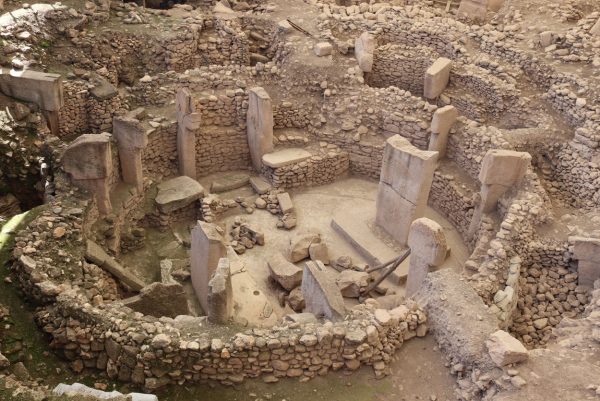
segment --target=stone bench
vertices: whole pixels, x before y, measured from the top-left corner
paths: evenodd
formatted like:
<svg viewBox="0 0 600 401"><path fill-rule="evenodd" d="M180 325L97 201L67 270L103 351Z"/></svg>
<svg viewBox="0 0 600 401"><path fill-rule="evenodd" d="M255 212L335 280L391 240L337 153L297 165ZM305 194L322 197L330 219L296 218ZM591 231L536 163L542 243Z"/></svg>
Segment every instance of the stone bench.
<svg viewBox="0 0 600 401"><path fill-rule="evenodd" d="M264 165L273 168L277 168L282 167L301 162L311 157L311 153L303 149L297 148L288 148L277 151L263 155L262 160Z"/></svg>

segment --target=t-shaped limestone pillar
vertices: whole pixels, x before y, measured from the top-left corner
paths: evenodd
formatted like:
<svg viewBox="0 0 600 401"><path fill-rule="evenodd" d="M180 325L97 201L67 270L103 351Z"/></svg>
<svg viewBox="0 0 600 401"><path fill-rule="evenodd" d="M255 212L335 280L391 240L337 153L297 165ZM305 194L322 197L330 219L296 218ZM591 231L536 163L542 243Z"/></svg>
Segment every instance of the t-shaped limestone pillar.
<svg viewBox="0 0 600 401"><path fill-rule="evenodd" d="M225 258L221 258L218 263L216 270L208 284L208 308L207 313L209 320L215 323L222 324L227 323L233 314L233 293L229 259Z"/></svg>
<svg viewBox="0 0 600 401"><path fill-rule="evenodd" d="M142 125L136 118L126 117L114 117L113 122L113 134L117 142L121 167L122 178L125 183L134 185L139 192L143 192L143 179L142 152L148 143L148 139L145 130Z"/></svg>
<svg viewBox="0 0 600 401"><path fill-rule="evenodd" d="M179 170L180 174L197 180L196 161L196 134L200 127L201 116L199 112L194 112L192 102L192 98L189 90L185 88L180 88L176 95L177 119L177 146L179 166Z"/></svg>
<svg viewBox="0 0 600 401"><path fill-rule="evenodd" d="M596 280L600 279L600 239L596 238L573 237L569 237L569 243L573 244L573 257L578 260L578 284L583 287L589 288L593 288Z"/></svg>
<svg viewBox="0 0 600 401"><path fill-rule="evenodd" d="M254 168L260 172L263 165L262 158L264 154L273 152L273 112L271 99L268 93L262 87L256 87L249 90L249 105L247 113L247 135L251 158Z"/></svg>
<svg viewBox="0 0 600 401"><path fill-rule="evenodd" d="M384 152L376 209L376 223L389 233L392 237L402 245L406 245L410 225L415 219L423 216L429 195L438 156L437 152L421 150L415 147L407 140L398 135L388 138Z"/></svg>
<svg viewBox="0 0 600 401"><path fill-rule="evenodd" d="M411 251L406 288L406 296L411 296L418 291L422 283L425 279L430 269L441 265L445 259L448 251L445 235L442 227L434 221L427 218L419 218L412 223L410 229L408 243Z"/></svg>
<svg viewBox="0 0 600 401"><path fill-rule="evenodd" d="M209 308L208 296L209 292L209 282L217 268L220 259L226 255L226 250L223 244L222 230L217 226L213 224L199 221L196 227L192 230L191 237L191 278L193 287L196 295L204 311L208 314Z"/></svg>
<svg viewBox="0 0 600 401"><path fill-rule="evenodd" d="M112 172L111 135L107 133L100 134L89 134L81 135L68 146L63 156L63 168L71 177L74 184L80 187L87 189L94 194L100 214L106 214L111 211L110 192L110 179Z"/></svg>
<svg viewBox="0 0 600 401"><path fill-rule="evenodd" d="M493 149L488 151L484 157L479 175L479 179L482 184L480 194L481 199L478 207L474 212L469 231L470 236L474 235L479 226L481 219L483 213L488 213L494 210L498 201L503 194L509 189L520 183L524 177L531 162L531 155L526 152L520 152L508 150Z"/></svg>
<svg viewBox="0 0 600 401"><path fill-rule="evenodd" d="M424 80L424 97L430 99L435 99L442 93L448 84L449 80L452 61L444 57L440 57L426 70Z"/></svg>
<svg viewBox="0 0 600 401"><path fill-rule="evenodd" d="M449 105L444 107L443 107L436 110L433 116L431 124L431 135L428 149L431 151L437 151L439 154L439 158L441 158L445 155L447 146L448 136L451 128L458 116L458 111L454 106Z"/></svg>

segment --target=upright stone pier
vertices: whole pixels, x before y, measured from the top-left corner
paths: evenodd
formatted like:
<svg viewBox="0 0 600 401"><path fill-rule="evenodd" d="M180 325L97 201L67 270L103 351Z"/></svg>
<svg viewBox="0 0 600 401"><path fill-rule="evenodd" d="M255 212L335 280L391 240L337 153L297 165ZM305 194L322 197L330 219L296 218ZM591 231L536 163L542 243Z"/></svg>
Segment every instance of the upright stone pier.
<svg viewBox="0 0 600 401"><path fill-rule="evenodd" d="M583 287L590 289L594 289L594 282L600 278L600 238L589 238L573 236L568 239L570 244L573 244L573 257L578 260L578 284Z"/></svg>
<svg viewBox="0 0 600 401"><path fill-rule="evenodd" d="M147 146L148 140L146 132L139 120L128 116L113 118L113 134L117 141L122 177L125 183L134 185L139 192L143 192L143 177L142 154L143 149Z"/></svg>
<svg viewBox="0 0 600 401"><path fill-rule="evenodd" d="M411 296L417 292L421 286L431 268L439 266L443 263L447 255L448 249L444 232L442 227L436 222L427 218L419 218L412 223L410 229L408 243L411 251L406 288L406 297Z"/></svg>
<svg viewBox="0 0 600 401"><path fill-rule="evenodd" d="M249 104L247 114L247 137L253 166L259 173L262 169L263 165L262 157L265 154L273 152L273 128L274 124L273 117L272 101L268 93L262 87L256 87L249 90Z"/></svg>
<svg viewBox="0 0 600 401"><path fill-rule="evenodd" d="M457 120L458 115L458 111L453 105L450 105L437 109L434 113L431 124L431 135L428 150L433 151L437 151L439 154L439 159L443 158L446 152L448 137L451 128Z"/></svg>
<svg viewBox="0 0 600 401"><path fill-rule="evenodd" d="M368 32L363 32L355 41L355 55L360 69L364 72L371 72L373 67L374 59L374 53L376 45L376 41L374 36Z"/></svg>
<svg viewBox="0 0 600 401"><path fill-rule="evenodd" d="M103 215L110 213L112 209L110 198L110 180L113 173L111 146L111 135L107 133L89 134L81 135L68 146L63 156L63 168L71 177L73 184L86 189L93 193L99 209L99 213Z"/></svg>
<svg viewBox="0 0 600 401"><path fill-rule="evenodd" d="M207 313L210 309L208 298L209 294L209 283L219 264L220 259L226 256L226 249L223 243L222 230L214 224L198 221L197 226L192 230L191 237L191 277L193 288L203 310Z"/></svg>
<svg viewBox="0 0 600 401"><path fill-rule="evenodd" d="M480 192L480 205L475 209L468 233L473 236L479 227L482 215L493 211L496 207L497 202L504 193L516 185L520 184L526 173L531 161L531 155L526 152L521 152L506 150L494 149L488 151L484 157L479 175L479 179L482 185Z"/></svg>
<svg viewBox="0 0 600 401"><path fill-rule="evenodd" d="M412 222L416 219L423 216L426 207L438 156L438 152L420 150L412 145L409 141L398 135L389 137L385 146L376 207L376 223L392 236L396 241L403 245L407 244L409 230Z"/></svg>
<svg viewBox="0 0 600 401"><path fill-rule="evenodd" d="M444 90L449 82L452 61L448 58L440 57L426 70L424 80L424 97L430 99L436 99Z"/></svg>
<svg viewBox="0 0 600 401"><path fill-rule="evenodd" d="M196 134L200 128L201 117L200 113L194 111L191 94L187 88L180 88L176 95L177 119L177 146L179 167L179 171L181 175L187 176L193 179L197 179L196 162Z"/></svg>

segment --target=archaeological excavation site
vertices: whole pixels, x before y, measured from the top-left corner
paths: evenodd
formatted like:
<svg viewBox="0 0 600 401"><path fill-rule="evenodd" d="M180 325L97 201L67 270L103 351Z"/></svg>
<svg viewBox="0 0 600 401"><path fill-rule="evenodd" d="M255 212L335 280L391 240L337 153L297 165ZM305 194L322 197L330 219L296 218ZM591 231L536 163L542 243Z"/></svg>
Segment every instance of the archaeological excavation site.
<svg viewBox="0 0 600 401"><path fill-rule="evenodd" d="M0 401L20 401L600 401L600 0L62 0L0 0Z"/></svg>

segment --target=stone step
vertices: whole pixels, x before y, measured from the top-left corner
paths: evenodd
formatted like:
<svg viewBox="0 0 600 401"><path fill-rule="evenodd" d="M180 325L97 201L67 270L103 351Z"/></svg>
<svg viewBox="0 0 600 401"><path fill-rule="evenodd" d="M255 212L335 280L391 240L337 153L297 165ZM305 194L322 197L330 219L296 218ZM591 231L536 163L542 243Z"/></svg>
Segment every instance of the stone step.
<svg viewBox="0 0 600 401"><path fill-rule="evenodd" d="M262 160L265 165L269 167L276 168L298 163L303 161L311 157L311 153L303 149L297 148L287 148L263 155Z"/></svg>

